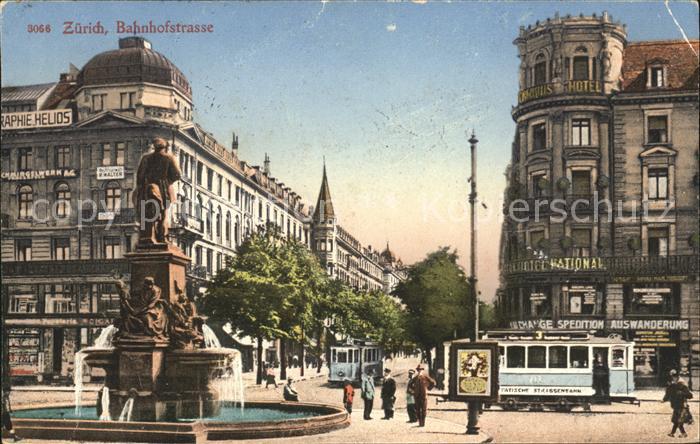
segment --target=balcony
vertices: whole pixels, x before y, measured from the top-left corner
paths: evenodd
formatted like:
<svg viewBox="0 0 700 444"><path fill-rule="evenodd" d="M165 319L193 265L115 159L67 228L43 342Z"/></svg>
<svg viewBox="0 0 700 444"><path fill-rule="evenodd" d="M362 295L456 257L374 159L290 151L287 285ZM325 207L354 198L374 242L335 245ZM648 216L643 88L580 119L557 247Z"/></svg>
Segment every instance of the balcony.
<svg viewBox="0 0 700 444"><path fill-rule="evenodd" d="M193 264L191 262L186 269L186 276L189 278L201 280L208 280L207 270L205 266Z"/></svg>
<svg viewBox="0 0 700 444"><path fill-rule="evenodd" d="M41 261L17 261L5 262L1 263L2 273L5 277L32 277L87 276L99 275L110 276L117 274L124 274L129 273L129 264L126 259L87 259L81 260Z"/></svg>
<svg viewBox="0 0 700 444"><path fill-rule="evenodd" d="M193 240L203 237L204 231L204 224L202 220L190 214L182 213L177 213L175 216L175 220L172 227L171 232L176 238L189 238Z"/></svg>

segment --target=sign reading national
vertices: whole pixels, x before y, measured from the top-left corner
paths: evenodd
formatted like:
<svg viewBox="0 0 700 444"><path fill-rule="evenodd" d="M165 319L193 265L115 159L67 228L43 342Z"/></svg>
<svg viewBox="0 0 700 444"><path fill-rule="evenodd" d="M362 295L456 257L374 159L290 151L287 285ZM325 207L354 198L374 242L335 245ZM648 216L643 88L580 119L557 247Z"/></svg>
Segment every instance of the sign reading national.
<svg viewBox="0 0 700 444"><path fill-rule="evenodd" d="M15 130L33 128L47 128L69 126L72 124L72 111L69 109L53 109L55 110L32 111L8 113L2 113L1 122L1 130Z"/></svg>

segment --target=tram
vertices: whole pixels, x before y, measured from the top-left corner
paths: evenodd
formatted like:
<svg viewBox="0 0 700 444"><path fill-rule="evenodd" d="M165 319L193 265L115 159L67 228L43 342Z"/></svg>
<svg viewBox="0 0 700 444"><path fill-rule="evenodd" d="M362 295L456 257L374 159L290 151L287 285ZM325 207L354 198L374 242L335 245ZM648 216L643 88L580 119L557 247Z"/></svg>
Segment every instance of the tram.
<svg viewBox="0 0 700 444"><path fill-rule="evenodd" d="M505 410L515 411L520 409L569 411L576 406L588 411L593 403L626 402L640 404L634 395L634 342L625 341L618 334L605 337L596 337L587 332L572 331L531 332L508 330L487 332L483 337L482 341L497 341L500 355L499 368L499 401L494 404ZM446 342L446 353L449 346Z"/></svg>
<svg viewBox="0 0 700 444"><path fill-rule="evenodd" d="M378 379L382 376L383 370L383 360L384 356L383 349L376 343L368 340L350 339L346 343L341 345L331 346L330 351L330 364L328 381L332 384L341 384L347 379L354 383L359 383L363 374L365 374L371 368L374 372L374 377Z"/></svg>

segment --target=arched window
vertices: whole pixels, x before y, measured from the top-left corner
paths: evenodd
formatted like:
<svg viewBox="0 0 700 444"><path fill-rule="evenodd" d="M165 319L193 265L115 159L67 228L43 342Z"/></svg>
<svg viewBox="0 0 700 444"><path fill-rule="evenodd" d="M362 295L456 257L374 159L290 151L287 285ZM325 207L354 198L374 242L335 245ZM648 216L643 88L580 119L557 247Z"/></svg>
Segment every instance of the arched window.
<svg viewBox="0 0 700 444"><path fill-rule="evenodd" d="M55 209L57 217L63 218L70 215L70 204L71 194L69 186L65 183L62 182L55 185L55 195L56 205Z"/></svg>
<svg viewBox="0 0 700 444"><path fill-rule="evenodd" d="M212 227L213 209L213 205L210 201L208 210L206 212L206 232L209 237L211 237L212 233Z"/></svg>
<svg viewBox="0 0 700 444"><path fill-rule="evenodd" d="M202 214L203 204L201 195L197 195L196 201L195 212L195 217L200 223L202 220Z"/></svg>
<svg viewBox="0 0 700 444"><path fill-rule="evenodd" d="M238 215L236 215L234 229L234 233L235 245L237 246L239 245L240 237L240 220Z"/></svg>
<svg viewBox="0 0 700 444"><path fill-rule="evenodd" d="M218 207L218 209L216 217L216 237L220 239L221 238L222 228L222 212L221 207Z"/></svg>
<svg viewBox="0 0 700 444"><path fill-rule="evenodd" d="M536 56L534 70L534 81L536 86L544 84L547 82L547 63L544 54L541 53Z"/></svg>
<svg viewBox="0 0 700 444"><path fill-rule="evenodd" d="M111 212L118 212L121 207L121 189L118 183L114 182L108 182L105 188L105 210Z"/></svg>
<svg viewBox="0 0 700 444"><path fill-rule="evenodd" d="M227 212L225 224L225 238L227 245L230 245L231 236L231 213Z"/></svg>
<svg viewBox="0 0 700 444"><path fill-rule="evenodd" d="M18 196L19 218L22 219L28 219L32 218L33 214L33 188L29 185L21 185L18 191Z"/></svg>

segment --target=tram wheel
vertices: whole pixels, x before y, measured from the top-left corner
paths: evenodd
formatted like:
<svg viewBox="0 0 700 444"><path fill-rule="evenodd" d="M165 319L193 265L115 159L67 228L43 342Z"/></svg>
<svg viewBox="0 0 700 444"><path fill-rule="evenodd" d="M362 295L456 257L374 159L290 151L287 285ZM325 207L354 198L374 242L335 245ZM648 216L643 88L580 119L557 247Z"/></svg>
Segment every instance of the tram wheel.
<svg viewBox="0 0 700 444"><path fill-rule="evenodd" d="M587 401L583 403L583 410L586 412L591 412L591 403Z"/></svg>
<svg viewBox="0 0 700 444"><path fill-rule="evenodd" d="M557 411L562 412L571 412L572 408L569 402L566 398L562 398L558 400Z"/></svg>
<svg viewBox="0 0 700 444"><path fill-rule="evenodd" d="M518 409L518 405L514 398L510 398L506 400L506 402L501 404L501 406L504 410L509 411L517 411Z"/></svg>

